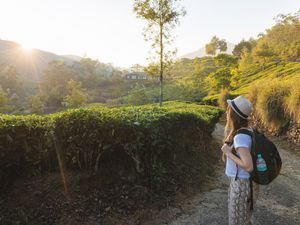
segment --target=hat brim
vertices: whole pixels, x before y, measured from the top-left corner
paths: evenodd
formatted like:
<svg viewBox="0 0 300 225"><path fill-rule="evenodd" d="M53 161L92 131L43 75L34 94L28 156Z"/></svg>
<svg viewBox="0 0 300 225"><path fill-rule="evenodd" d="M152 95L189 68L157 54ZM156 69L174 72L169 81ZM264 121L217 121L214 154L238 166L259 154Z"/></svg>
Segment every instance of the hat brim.
<svg viewBox="0 0 300 225"><path fill-rule="evenodd" d="M238 115L242 118L246 120L250 120L250 117L249 116L246 118L240 115L240 113L233 107L232 102L234 100L227 99L229 100L226 100L229 106L233 109L236 114L237 112L237 116Z"/></svg>

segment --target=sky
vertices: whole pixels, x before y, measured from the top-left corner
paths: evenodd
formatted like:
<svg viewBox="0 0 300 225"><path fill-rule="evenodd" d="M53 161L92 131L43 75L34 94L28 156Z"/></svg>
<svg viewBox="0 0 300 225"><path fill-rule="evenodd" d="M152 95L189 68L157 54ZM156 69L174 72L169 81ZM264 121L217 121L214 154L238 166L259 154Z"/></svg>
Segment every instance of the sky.
<svg viewBox="0 0 300 225"><path fill-rule="evenodd" d="M142 32L146 22L137 18L132 9L133 0L4 0L0 0L0 39L15 41L25 46L52 52L58 54L75 55L93 58L105 63L111 63L115 66L129 67L137 63L146 65L151 44L143 40ZM256 38L258 34L275 24L274 17L279 14L294 13L300 9L300 0L295 0L182 0L181 4L186 8L187 15L180 19L180 25L174 31L176 39L173 45L178 49L177 56L198 50L206 44L215 35L230 42L237 44L240 40L252 37Z"/></svg>

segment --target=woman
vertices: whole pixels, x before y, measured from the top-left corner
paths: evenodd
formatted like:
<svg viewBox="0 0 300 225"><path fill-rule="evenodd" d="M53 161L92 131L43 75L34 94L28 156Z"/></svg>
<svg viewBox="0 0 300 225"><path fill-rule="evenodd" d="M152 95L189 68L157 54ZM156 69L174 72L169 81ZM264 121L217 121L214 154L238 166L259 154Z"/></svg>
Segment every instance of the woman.
<svg viewBox="0 0 300 225"><path fill-rule="evenodd" d="M249 100L242 96L239 96L232 100L227 100L228 106L226 113L227 117L227 121L225 129L225 143L221 149L226 157L226 174L230 180L230 184L228 196L228 201L229 225L251 225L250 219L252 212L250 209L250 173L253 169L253 165L252 158L250 153L251 149L251 136L244 134L237 134L237 131L242 128L252 131L248 124L249 117L253 109Z"/></svg>

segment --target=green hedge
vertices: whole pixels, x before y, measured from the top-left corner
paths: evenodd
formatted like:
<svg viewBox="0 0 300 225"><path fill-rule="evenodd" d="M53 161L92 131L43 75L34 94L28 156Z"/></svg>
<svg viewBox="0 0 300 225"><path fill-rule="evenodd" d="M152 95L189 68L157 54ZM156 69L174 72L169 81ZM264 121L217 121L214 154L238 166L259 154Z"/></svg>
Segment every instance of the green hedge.
<svg viewBox="0 0 300 225"><path fill-rule="evenodd" d="M2 115L0 122L0 181L4 186L14 181L16 177L41 174L49 171L58 170L58 158L62 159L64 166L70 169L78 169L97 172L102 154L122 150L133 162L137 173L142 177L151 178L158 177L163 173L168 173L169 166L177 163L178 155L189 152L194 146L203 149L209 144L203 141L209 138L216 122L223 111L219 108L208 106L202 106L191 103L173 102L166 102L163 108L156 105L148 105L137 107L117 107L113 108L103 107L94 107L86 109L76 109L45 116L16 116Z"/></svg>

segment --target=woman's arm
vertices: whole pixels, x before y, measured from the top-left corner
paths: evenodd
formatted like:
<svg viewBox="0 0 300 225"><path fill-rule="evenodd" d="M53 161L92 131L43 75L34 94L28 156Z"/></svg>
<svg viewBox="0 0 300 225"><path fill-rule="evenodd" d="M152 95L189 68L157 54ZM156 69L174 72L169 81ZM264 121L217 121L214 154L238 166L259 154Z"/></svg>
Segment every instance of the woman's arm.
<svg viewBox="0 0 300 225"><path fill-rule="evenodd" d="M226 144L224 144L221 148L225 155L227 156L234 161L237 165L241 167L248 172L252 172L253 170L253 164L251 155L249 151L249 149L241 147L236 150L239 151L240 158L239 158L235 155L232 152L233 147Z"/></svg>

